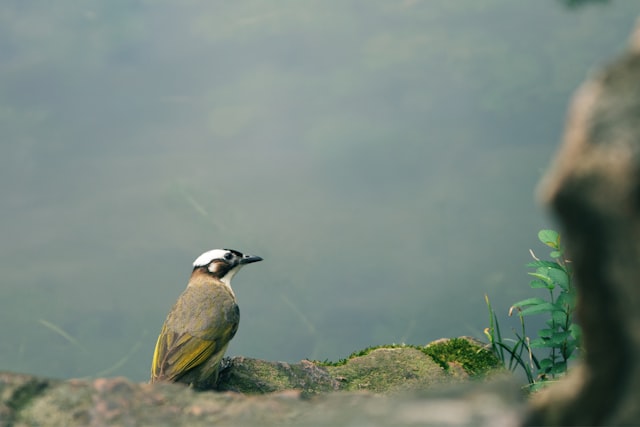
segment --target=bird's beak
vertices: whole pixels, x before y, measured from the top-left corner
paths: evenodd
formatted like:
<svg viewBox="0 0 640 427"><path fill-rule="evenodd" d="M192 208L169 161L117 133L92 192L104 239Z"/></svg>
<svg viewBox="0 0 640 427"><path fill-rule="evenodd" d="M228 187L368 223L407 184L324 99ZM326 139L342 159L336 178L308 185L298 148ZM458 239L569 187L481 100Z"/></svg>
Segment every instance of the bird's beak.
<svg viewBox="0 0 640 427"><path fill-rule="evenodd" d="M256 262L261 261L264 259L258 256L246 255L245 254L241 260L240 259L240 264L242 264L242 265Z"/></svg>

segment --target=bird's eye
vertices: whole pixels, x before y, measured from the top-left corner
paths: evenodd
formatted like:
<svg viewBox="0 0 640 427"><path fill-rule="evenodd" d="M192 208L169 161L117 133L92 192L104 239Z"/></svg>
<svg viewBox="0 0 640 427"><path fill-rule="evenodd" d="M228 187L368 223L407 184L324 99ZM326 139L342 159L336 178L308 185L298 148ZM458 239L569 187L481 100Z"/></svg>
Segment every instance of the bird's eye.
<svg viewBox="0 0 640 427"><path fill-rule="evenodd" d="M233 258L233 254L229 252L226 252L224 256L225 260L231 260Z"/></svg>

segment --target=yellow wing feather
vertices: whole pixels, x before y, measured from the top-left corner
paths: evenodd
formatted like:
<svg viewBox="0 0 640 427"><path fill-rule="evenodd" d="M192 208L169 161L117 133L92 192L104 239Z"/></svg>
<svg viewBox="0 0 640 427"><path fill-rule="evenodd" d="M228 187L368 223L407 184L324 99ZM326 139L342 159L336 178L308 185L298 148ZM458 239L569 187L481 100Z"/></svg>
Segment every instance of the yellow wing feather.
<svg viewBox="0 0 640 427"><path fill-rule="evenodd" d="M231 332L231 328L221 334L218 340L208 340L196 337L188 333L179 334L169 331L164 328L158 338L152 362L152 382L159 381L176 381L187 372L203 363L220 351L224 349L226 343Z"/></svg>

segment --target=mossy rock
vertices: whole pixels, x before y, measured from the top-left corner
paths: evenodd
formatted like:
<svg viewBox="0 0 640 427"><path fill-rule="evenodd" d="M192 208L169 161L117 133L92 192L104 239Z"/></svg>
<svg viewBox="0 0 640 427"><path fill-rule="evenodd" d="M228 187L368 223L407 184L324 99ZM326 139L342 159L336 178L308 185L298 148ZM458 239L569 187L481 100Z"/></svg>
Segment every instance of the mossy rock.
<svg viewBox="0 0 640 427"><path fill-rule="evenodd" d="M502 366L500 361L487 345L470 337L463 337L451 339L443 339L435 341L422 348L422 350L444 369L450 371L452 374L462 368L467 375L472 378L482 377L497 371L502 371Z"/></svg>
<svg viewBox="0 0 640 427"><path fill-rule="evenodd" d="M337 362L314 362L306 360L293 364L238 357L228 360L226 368L221 372L218 389L234 391L251 394L259 394L294 389L310 394L342 390L363 390L379 393L391 393L408 390L427 389L434 386L482 377L501 370L499 361L485 345L471 338L460 338L439 340L424 346L400 345L390 345L367 348Z"/></svg>
<svg viewBox="0 0 640 427"><path fill-rule="evenodd" d="M350 358L346 363L335 366L326 366L327 371L341 383L340 390L365 390L375 392L392 392L424 388L437 384L441 384L448 381L449 377L444 369L421 351L412 347L407 346L403 347L382 347L373 349L362 355Z"/></svg>

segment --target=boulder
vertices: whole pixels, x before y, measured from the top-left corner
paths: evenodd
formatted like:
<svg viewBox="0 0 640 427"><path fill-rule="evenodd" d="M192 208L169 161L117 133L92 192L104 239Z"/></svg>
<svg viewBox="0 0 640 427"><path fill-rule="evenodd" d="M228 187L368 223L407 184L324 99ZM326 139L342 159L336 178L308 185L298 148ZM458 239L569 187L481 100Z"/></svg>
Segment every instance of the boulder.
<svg viewBox="0 0 640 427"><path fill-rule="evenodd" d="M512 383L485 389L477 387L457 387L443 395L442 389L465 380L485 378L501 371L495 358L485 347L472 340L464 338L434 342L428 346L385 346L363 350L337 363L304 361L291 364L238 357L228 360L220 376L219 391L197 392L181 384L138 384L123 378L85 380L54 380L26 375L6 373L0 374L0 421L3 425L76 426L131 425L324 425L328 424L345 425L438 425L444 422L462 425L493 425L496 420L508 420L511 426L517 421L516 408L523 403L520 395Z"/></svg>
<svg viewBox="0 0 640 427"><path fill-rule="evenodd" d="M369 348L353 354L346 359L336 362L315 362L304 360L296 364L269 361L240 357L226 360L225 365L221 371L217 390L222 391L233 391L249 394L260 394L295 389L306 395L332 391L356 391L361 390L379 393L391 393L415 390L424 390L434 386L453 383L463 380L480 377L501 372L500 363L485 345L468 337L438 340L426 346L392 345Z"/></svg>
<svg viewBox="0 0 640 427"><path fill-rule="evenodd" d="M430 395L385 396L368 392L345 392L325 393L303 398L299 389L256 395L250 395L232 392L196 392L181 384L140 384L121 378L57 381L16 374L0 374L0 425L5 426L88 426L252 426L317 425L362 426L422 426L437 425L512 426L518 423L518 412L522 404L515 387L505 385L485 387L469 386Z"/></svg>

